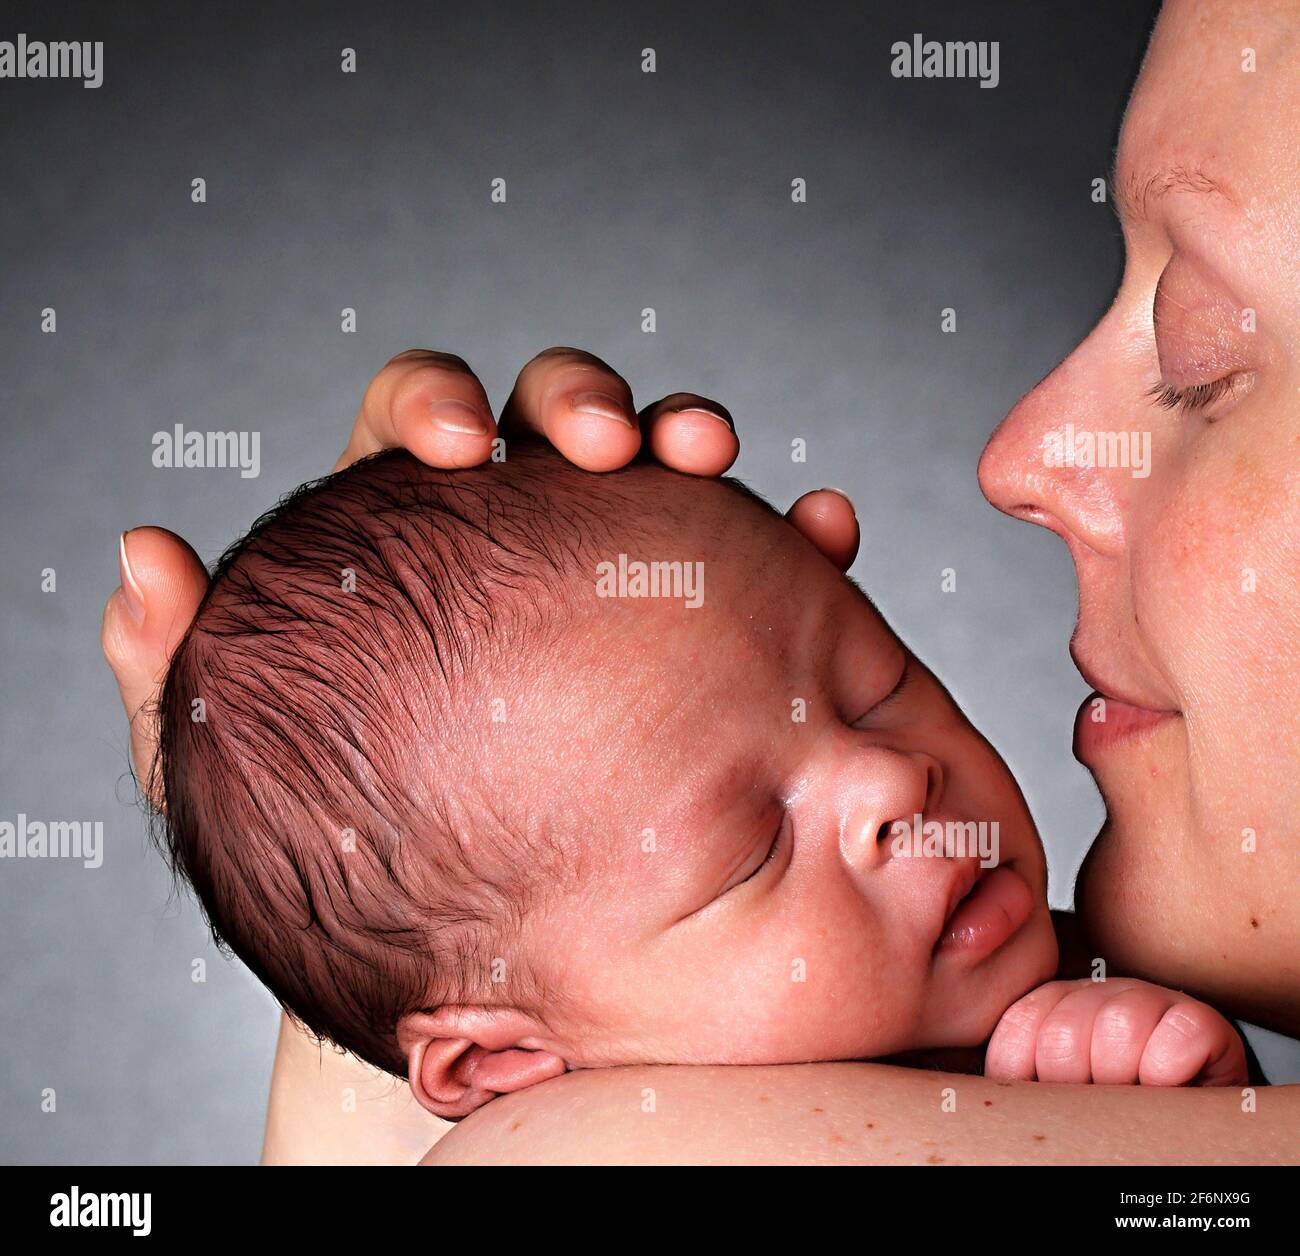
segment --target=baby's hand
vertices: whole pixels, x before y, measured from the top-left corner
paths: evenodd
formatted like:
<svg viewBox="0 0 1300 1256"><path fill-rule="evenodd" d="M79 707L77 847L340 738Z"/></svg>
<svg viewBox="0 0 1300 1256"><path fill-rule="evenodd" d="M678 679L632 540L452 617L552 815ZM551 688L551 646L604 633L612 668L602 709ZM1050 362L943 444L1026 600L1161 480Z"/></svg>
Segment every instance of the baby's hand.
<svg viewBox="0 0 1300 1256"><path fill-rule="evenodd" d="M1102 982L1086 980L1047 982L1012 1005L1003 1015L986 1050L985 1075L993 1079L1108 1084L1243 1086L1248 1082L1245 1048L1235 1028L1213 1008L1178 992L1133 979L1112 979Z"/></svg>

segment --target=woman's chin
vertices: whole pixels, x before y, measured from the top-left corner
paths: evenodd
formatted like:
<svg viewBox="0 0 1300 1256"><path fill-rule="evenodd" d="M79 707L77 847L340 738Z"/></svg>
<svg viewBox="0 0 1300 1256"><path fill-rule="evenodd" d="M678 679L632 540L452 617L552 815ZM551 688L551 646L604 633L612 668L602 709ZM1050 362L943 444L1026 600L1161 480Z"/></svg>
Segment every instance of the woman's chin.
<svg viewBox="0 0 1300 1256"><path fill-rule="evenodd" d="M1243 928L1235 928L1220 909L1208 914L1203 906L1212 900L1213 891L1196 877L1196 869L1210 867L1203 859L1199 864L1184 851L1176 835L1145 830L1134 834L1109 819L1087 856L1076 883L1075 908L1092 956L1103 959L1112 974L1136 977L1195 994L1227 1010L1226 1004L1234 1002L1236 1014L1244 1015L1240 1001L1245 987L1233 973L1251 962L1248 918L1242 917ZM1221 884L1218 891L1232 893L1229 885Z"/></svg>
<svg viewBox="0 0 1300 1256"><path fill-rule="evenodd" d="M1134 850L1134 838L1109 818L1090 850L1080 870L1075 889L1075 909L1093 956L1104 959L1109 967L1129 975L1146 975L1152 969L1164 969L1167 960L1176 959L1185 965L1189 957L1177 935L1183 932L1169 917L1170 907L1185 897L1182 887L1161 876L1145 844Z"/></svg>

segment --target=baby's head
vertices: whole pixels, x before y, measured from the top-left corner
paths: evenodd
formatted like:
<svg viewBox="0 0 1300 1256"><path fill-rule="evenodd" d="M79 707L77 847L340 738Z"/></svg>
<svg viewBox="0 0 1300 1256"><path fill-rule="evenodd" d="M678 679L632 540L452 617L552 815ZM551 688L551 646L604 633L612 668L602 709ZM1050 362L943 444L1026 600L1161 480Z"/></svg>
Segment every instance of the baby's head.
<svg viewBox="0 0 1300 1256"><path fill-rule="evenodd" d="M638 1062L763 1063L862 1058L983 1041L1013 999L1052 975L1057 954L1046 905L1044 857L1022 798L1006 767L860 592L768 507L734 482L694 479L647 464L602 477L576 470L540 446L515 445L507 462L445 473L388 453L303 489L261 520L219 563L209 594L171 663L160 712L167 852L196 890L217 934L310 1030L410 1081L427 1108L450 1117L564 1069Z"/></svg>

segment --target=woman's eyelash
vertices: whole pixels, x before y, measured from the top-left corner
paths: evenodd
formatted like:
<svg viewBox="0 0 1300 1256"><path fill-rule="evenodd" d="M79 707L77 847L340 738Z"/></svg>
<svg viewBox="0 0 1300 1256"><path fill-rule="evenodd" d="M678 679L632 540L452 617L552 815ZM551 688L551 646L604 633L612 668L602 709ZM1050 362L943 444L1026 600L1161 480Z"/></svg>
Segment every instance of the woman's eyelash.
<svg viewBox="0 0 1300 1256"><path fill-rule="evenodd" d="M1166 409L1187 412L1197 411L1234 394L1236 385L1237 375L1233 373L1205 383L1194 385L1184 389L1178 389L1159 381L1147 391L1157 404Z"/></svg>

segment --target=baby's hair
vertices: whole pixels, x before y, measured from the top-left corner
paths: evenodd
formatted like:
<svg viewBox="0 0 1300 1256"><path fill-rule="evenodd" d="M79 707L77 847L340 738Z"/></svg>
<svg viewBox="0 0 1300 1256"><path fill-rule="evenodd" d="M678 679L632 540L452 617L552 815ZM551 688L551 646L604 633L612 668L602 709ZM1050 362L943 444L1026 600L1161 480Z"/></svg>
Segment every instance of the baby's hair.
<svg viewBox="0 0 1300 1256"><path fill-rule="evenodd" d="M664 478L701 483L649 465L604 477L576 470L541 445L512 445L508 463L451 472L433 470L402 452L380 454L297 490L259 520L216 564L208 592L172 659L160 698L158 766L163 799L155 836L174 873L194 887L218 945L240 957L300 1025L398 1077L407 1072L395 1030L402 1015L448 1004L508 1005L538 1016L553 1000L515 951L521 919L539 887L577 872L546 824L507 814L475 770L487 754L491 702L568 621L576 589L593 587L596 562L609 555L612 522L651 516L663 499Z"/></svg>

